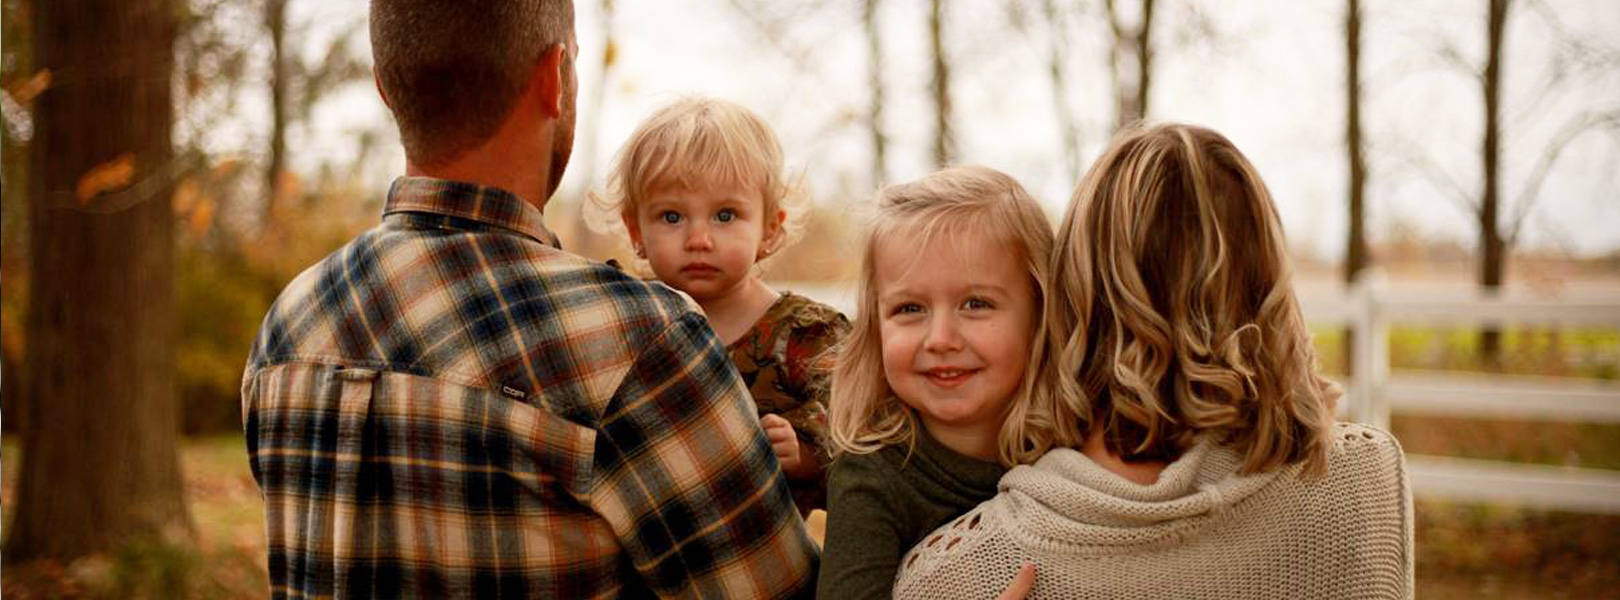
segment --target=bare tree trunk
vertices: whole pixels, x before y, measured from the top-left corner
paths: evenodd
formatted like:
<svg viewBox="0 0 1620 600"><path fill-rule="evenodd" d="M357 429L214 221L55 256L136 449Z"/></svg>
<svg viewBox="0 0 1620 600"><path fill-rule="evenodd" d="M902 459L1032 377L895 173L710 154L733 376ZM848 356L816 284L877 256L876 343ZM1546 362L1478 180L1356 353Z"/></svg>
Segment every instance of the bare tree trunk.
<svg viewBox="0 0 1620 600"><path fill-rule="evenodd" d="M1485 123L1481 157L1483 164L1484 189L1479 212L1481 236L1480 284L1486 293L1499 293L1504 279L1505 259L1505 246L1498 221L1499 203L1500 123L1503 38L1511 0L1489 0L1487 63L1482 81L1485 106ZM1500 367L1501 356L1501 332L1493 326L1481 330L1480 345L1481 359L1488 368Z"/></svg>
<svg viewBox="0 0 1620 600"><path fill-rule="evenodd" d="M1069 96L1064 58L1068 54L1067 31L1066 19L1053 0L1043 0L1043 7L1052 37L1049 62L1049 73L1052 83L1055 109L1059 125L1064 164L1068 178L1068 187L1073 187L1080 179L1079 139L1078 126L1068 104Z"/></svg>
<svg viewBox="0 0 1620 600"><path fill-rule="evenodd" d="M1122 21L1116 0L1105 0L1104 6L1113 41L1110 56L1110 69L1115 81L1116 131L1146 117L1150 93L1152 60L1151 35L1153 18L1156 0L1142 0L1140 21L1135 29L1128 29Z"/></svg>
<svg viewBox="0 0 1620 600"><path fill-rule="evenodd" d="M285 56L286 10L287 0L267 0L265 7L265 22L270 35L271 51L270 66L271 116L271 129L266 170L265 201L262 225L267 226L273 223L277 203L281 201L284 192L282 184L285 158L285 136L288 118L288 81L289 73Z"/></svg>
<svg viewBox="0 0 1620 600"><path fill-rule="evenodd" d="M96 188L118 187L120 169L96 169L132 156L131 182L151 181L171 167L171 78L176 10L168 0L55 0L34 5L35 62L55 74L52 87L35 100L36 133L31 146L30 249L32 280L29 293L26 395L33 398L31 424L24 432L15 510L3 551L7 563L45 557L65 560L113 549L137 539L178 540L190 534L176 453L174 258L170 185L123 187L123 193L153 188L130 208L98 210Z"/></svg>
<svg viewBox="0 0 1620 600"><path fill-rule="evenodd" d="M882 71L881 38L876 18L880 0L862 0L862 18L868 45L868 67L869 109L868 120L873 149L872 184L873 189L887 182L886 151L887 141L883 127L884 93Z"/></svg>
<svg viewBox="0 0 1620 600"><path fill-rule="evenodd" d="M1128 51L1127 42L1127 35L1120 20L1115 0L1105 0L1105 13L1111 38L1109 64L1110 74L1114 85L1115 131L1123 128L1130 120L1129 115L1135 112L1126 100L1127 97L1135 97L1128 90L1131 83L1125 79L1126 71L1122 64Z"/></svg>
<svg viewBox="0 0 1620 600"><path fill-rule="evenodd" d="M951 126L951 109L949 85L949 64L943 39L943 0L931 0L931 8L929 28L933 54L933 92L936 109L936 132L934 146L934 155L936 166L950 165L954 161L953 136Z"/></svg>
<svg viewBox="0 0 1620 600"><path fill-rule="evenodd" d="M1348 195L1349 217L1344 279L1347 286L1355 284L1361 272L1369 263L1368 249L1365 233L1365 181L1367 176L1361 127L1360 48L1362 19L1359 0L1346 0L1346 151L1348 159ZM1345 373L1354 373L1354 342L1353 329L1347 327L1343 340Z"/></svg>
<svg viewBox="0 0 1620 600"><path fill-rule="evenodd" d="M1150 38L1156 0L1142 0L1142 18L1140 26L1136 33L1137 71L1138 86L1136 90L1137 98L1135 104L1136 119L1146 118L1149 113L1149 99L1150 95L1153 51Z"/></svg>

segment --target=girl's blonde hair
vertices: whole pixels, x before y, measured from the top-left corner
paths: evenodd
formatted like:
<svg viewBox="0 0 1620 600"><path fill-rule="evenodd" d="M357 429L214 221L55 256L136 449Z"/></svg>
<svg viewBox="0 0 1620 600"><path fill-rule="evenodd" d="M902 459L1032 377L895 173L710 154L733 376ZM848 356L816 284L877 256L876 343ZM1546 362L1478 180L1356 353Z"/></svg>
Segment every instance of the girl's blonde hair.
<svg viewBox="0 0 1620 600"><path fill-rule="evenodd" d="M913 447L919 422L916 413L895 396L884 377L874 260L878 244L902 232L921 233L924 247L937 236L955 236L969 231L984 232L1001 243L985 251L1015 251L1028 271L1034 306L1032 340L1044 340L1047 328L1042 306L1047 295L1047 263L1053 241L1051 222L1018 182L1002 172L979 166L959 166L940 171L914 182L889 186L879 191L877 211L863 246L857 317L851 334L839 352L831 387L829 427L833 453L867 454L888 445L901 444ZM998 439L998 460L1005 465L1031 462L1052 445L1051 416L1036 410L1048 403L1032 401L1046 365L1043 343L1034 348L1016 397L1009 404Z"/></svg>
<svg viewBox="0 0 1620 600"><path fill-rule="evenodd" d="M1324 471L1328 439L1339 389L1316 373L1316 358L1293 291L1283 231L1269 193L1255 168L1227 138L1207 128L1173 124L1123 131L1083 179L1060 226L1052 262L1054 294L1047 306L1056 388L1039 398L1051 402L1061 443L1079 448L1089 430L1099 430L1108 449L1128 461L1172 461L1206 431L1244 453L1243 473L1266 472L1294 462L1305 462L1307 474Z"/></svg>
<svg viewBox="0 0 1620 600"><path fill-rule="evenodd" d="M783 149L772 129L757 114L740 104L720 99L694 96L682 98L657 110L641 123L618 152L605 195L591 194L592 202L600 212L589 219L591 227L600 232L624 230L623 221L635 219L635 212L655 187L673 185L690 188L703 184L750 186L761 191L768 234L762 245L765 254L773 254L795 241L802 228L803 212L799 207L806 195L800 179L786 176ZM782 226L773 232L770 228L778 208L788 215Z"/></svg>

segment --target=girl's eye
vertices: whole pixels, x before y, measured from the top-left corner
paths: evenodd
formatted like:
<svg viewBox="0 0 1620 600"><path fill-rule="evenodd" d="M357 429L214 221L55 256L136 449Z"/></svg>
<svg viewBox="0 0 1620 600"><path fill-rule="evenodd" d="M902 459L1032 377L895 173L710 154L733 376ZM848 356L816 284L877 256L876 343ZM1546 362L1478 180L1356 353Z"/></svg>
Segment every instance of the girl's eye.
<svg viewBox="0 0 1620 600"><path fill-rule="evenodd" d="M896 315L909 314L913 314L922 312L922 308L919 304L913 303L903 303L898 305L897 305L891 309L891 314Z"/></svg>
<svg viewBox="0 0 1620 600"><path fill-rule="evenodd" d="M970 310L981 310L994 308L994 305L985 299L977 298L970 298L963 303L963 308Z"/></svg>
<svg viewBox="0 0 1620 600"><path fill-rule="evenodd" d="M681 215L674 211L664 211L659 215L659 219L665 223L670 224L675 224L679 223L681 219Z"/></svg>
<svg viewBox="0 0 1620 600"><path fill-rule="evenodd" d="M736 218L735 212L731 209L723 209L717 213L715 218L719 222L724 223L728 223L732 221Z"/></svg>

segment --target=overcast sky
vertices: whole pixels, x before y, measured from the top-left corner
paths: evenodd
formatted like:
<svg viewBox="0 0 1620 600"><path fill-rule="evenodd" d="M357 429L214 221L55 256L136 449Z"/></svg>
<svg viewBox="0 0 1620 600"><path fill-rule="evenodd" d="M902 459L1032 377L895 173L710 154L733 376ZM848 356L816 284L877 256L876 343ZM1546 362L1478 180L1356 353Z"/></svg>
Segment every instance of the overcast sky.
<svg viewBox="0 0 1620 600"><path fill-rule="evenodd" d="M580 135L564 191L600 185L613 153L644 115L682 94L706 94L738 101L761 113L779 132L791 164L805 172L823 203L858 202L870 197L870 143L864 120L868 91L867 57L857 1L769 2L758 0L618 0L611 28L619 51L599 109L589 106L603 44L596 2L577 3L582 78ZM1227 134L1256 164L1271 187L1296 251L1335 261L1343 255L1345 199L1342 2L1274 0L1231 2L1161 0L1154 31L1157 51L1149 118L1205 124ZM1478 225L1459 195L1478 191L1482 102L1477 83L1451 62L1484 63L1484 3L1470 0L1365 0L1364 121L1370 140L1369 230L1376 243L1397 227L1473 247ZM948 3L947 24L959 162L984 164L1011 173L1058 216L1075 184L1065 172L1048 69L1051 38L1038 1L958 0ZM1544 148L1568 120L1589 111L1620 111L1620 1L1545 0L1543 9L1519 10L1507 35L1503 194L1509 215ZM1577 137L1547 177L1524 232L1524 245L1588 256L1620 250L1620 131L1612 129ZM912 180L930 171L933 118L924 0L885 0L881 14L890 181ZM1106 143L1112 118L1106 33L1094 2L1082 2L1070 25L1067 71L1071 89L1067 108L1080 124L1082 164L1090 164ZM292 138L302 168L353 153L354 132L365 127L386 131L391 149L367 171L380 189L404 167L386 112L370 85L356 85L323 103L309 127ZM364 4L293 1L296 17L313 22L307 51L314 54L344 23L363 18ZM1610 62L1552 84L1559 38L1604 47ZM241 132L221 131L222 139L250 139ZM1441 58L1449 47L1460 61Z"/></svg>

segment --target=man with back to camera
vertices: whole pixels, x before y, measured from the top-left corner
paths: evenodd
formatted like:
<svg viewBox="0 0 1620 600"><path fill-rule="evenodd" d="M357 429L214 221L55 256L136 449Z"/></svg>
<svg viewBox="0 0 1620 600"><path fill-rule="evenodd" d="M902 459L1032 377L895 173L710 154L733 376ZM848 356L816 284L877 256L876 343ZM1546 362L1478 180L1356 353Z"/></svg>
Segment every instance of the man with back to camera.
<svg viewBox="0 0 1620 600"><path fill-rule="evenodd" d="M373 0L371 34L378 88L396 119L407 158L407 172L388 191L382 222L302 273L282 293L264 320L244 374L242 406L251 467L265 499L272 597L777 597L812 593L817 559L745 389L704 318L674 292L560 250L542 221L542 209L562 177L572 145L576 88L572 3L566 0Z"/></svg>

